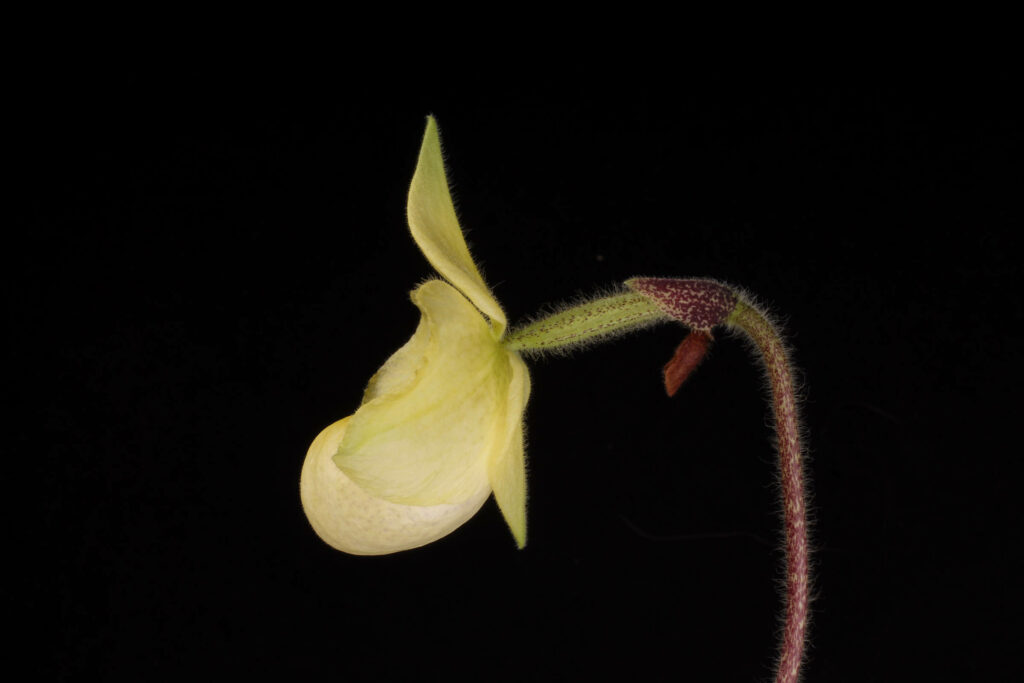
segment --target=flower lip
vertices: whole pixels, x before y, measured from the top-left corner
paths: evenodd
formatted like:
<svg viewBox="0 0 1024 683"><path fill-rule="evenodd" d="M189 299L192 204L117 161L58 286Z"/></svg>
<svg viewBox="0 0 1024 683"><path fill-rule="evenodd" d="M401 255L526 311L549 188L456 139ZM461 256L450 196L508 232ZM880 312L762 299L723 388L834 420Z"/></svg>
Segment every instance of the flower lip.
<svg viewBox="0 0 1024 683"><path fill-rule="evenodd" d="M413 338L387 362L372 381L367 395L373 397L362 405L353 416L334 461L352 481L371 494L396 503L414 505L455 504L472 495L487 478L487 464L498 445L495 436L509 416L505 408L511 376L508 355L494 339L490 326L466 298L446 282L432 279L413 292L413 300L422 311L422 321ZM384 394L379 388L387 386L397 388ZM416 358L410 348L420 353Z"/></svg>
<svg viewBox="0 0 1024 683"><path fill-rule="evenodd" d="M322 431L311 444L302 469L300 488L302 504L307 517L317 534L327 543L338 550L357 555L379 555L405 550L425 545L446 535L463 524L479 510L490 494L490 487L485 483L467 499L455 505L414 506L392 503L369 494L354 483L333 463L332 457L343 439L350 421L351 416L334 423Z"/></svg>

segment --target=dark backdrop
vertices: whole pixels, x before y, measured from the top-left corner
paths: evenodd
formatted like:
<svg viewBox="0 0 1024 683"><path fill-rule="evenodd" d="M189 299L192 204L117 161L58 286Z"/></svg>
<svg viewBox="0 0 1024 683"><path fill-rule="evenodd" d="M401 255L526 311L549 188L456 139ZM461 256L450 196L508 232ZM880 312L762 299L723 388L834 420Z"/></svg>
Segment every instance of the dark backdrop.
<svg viewBox="0 0 1024 683"><path fill-rule="evenodd" d="M432 272L406 231L405 197L427 113L438 116L460 216L477 259L513 323L544 307L639 275L713 276L749 288L783 320L801 374L814 515L815 596L807 681L982 680L1011 671L1020 651L1018 426L1018 264L1020 119L1010 106L1015 79L985 72L710 76L665 79L559 73L528 87L502 73L483 80L453 70L447 82L353 80L335 73L128 70L80 72L32 88L18 102L15 231L5 262L12 458L30 469L7 480L17 502L10 528L30 574L13 598L28 613L24 634L46 648L40 672L57 679L178 680L194 676L311 673L329 680L526 680L620 675L635 680L762 681L770 676L781 609L778 501L764 383L744 344L726 337L675 399L664 397L659 374L683 331L663 327L573 356L530 362L534 390L527 412L530 544L517 552L493 501L460 530L429 547L382 558L350 557L328 548L310 529L299 506L298 475L307 445L323 426L355 410L368 377L412 334L419 317L407 293Z"/></svg>

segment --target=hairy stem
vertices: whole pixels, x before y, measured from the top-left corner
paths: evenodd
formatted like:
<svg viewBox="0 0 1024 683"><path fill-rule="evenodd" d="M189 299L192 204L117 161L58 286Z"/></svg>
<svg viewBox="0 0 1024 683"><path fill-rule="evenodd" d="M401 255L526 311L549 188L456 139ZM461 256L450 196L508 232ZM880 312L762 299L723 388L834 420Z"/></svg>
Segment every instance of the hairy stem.
<svg viewBox="0 0 1024 683"><path fill-rule="evenodd" d="M706 355L712 339L711 329L722 324L742 331L755 343L763 359L769 376L775 425L777 434L784 509L784 524L786 543L786 603L784 632L776 679L777 683L796 683L799 678L807 631L809 590L808 542L805 492L799 422L791 366L779 332L767 316L730 286L710 279L694 278L687 279L639 277L625 281L629 290L575 304L511 332L503 341L508 350L526 353L571 349L670 319L677 320L692 329L664 370L666 390L671 397Z"/></svg>
<svg viewBox="0 0 1024 683"><path fill-rule="evenodd" d="M777 434L783 501L786 544L786 612L782 646L776 678L777 683L795 683L799 677L807 632L809 589L809 568L806 502L800 429L792 375L788 356L777 329L767 316L750 303L741 299L726 321L726 325L743 331L755 344L763 357L770 381L775 425Z"/></svg>
<svg viewBox="0 0 1024 683"><path fill-rule="evenodd" d="M596 341L602 341L669 320L646 296L627 290L577 303L511 331L502 342L509 351L528 353L548 351L564 351L583 347Z"/></svg>

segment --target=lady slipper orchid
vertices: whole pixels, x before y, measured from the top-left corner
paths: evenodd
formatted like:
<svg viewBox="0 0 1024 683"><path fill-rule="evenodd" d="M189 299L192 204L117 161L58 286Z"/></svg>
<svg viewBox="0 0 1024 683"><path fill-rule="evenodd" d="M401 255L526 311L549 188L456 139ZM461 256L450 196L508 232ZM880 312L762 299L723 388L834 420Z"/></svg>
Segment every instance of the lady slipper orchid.
<svg viewBox="0 0 1024 683"><path fill-rule="evenodd" d="M621 288L556 309L506 334L507 319L474 264L455 216L443 165L436 122L429 118L408 200L408 220L414 240L444 280L429 280L411 294L423 317L413 337L372 377L357 413L326 428L312 443L303 466L300 488L304 509L315 531L331 546L354 554L381 554L417 547L446 535L470 518L493 492L520 548L525 545L525 470L522 417L530 390L529 374L519 354L562 353L672 320L690 329L664 371L665 390L671 397L707 355L716 327L740 332L753 342L768 374L778 448L786 543L786 619L775 681L793 683L799 679L806 639L810 588L803 447L791 363L778 326L741 290L708 278L637 277L626 281Z"/></svg>
<svg viewBox="0 0 1024 683"><path fill-rule="evenodd" d="M519 355L502 345L507 325L505 314L485 283L470 254L455 214L447 182L436 121L429 118L408 197L408 220L414 240L444 280L429 280L411 293L412 302L421 310L421 320L412 338L390 357L370 381L357 412L325 428L311 444L302 469L300 489L303 508L316 533L329 545L351 554L384 554L422 546L450 533L478 511L492 491L519 547L526 545L525 503L526 499L523 416L530 389L528 370Z"/></svg>

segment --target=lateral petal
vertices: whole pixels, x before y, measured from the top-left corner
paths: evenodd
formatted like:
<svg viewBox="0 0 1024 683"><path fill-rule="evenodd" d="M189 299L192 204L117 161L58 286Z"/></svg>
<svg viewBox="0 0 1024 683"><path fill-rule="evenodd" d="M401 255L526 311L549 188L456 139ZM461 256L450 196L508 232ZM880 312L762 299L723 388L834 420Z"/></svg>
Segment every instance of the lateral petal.
<svg viewBox="0 0 1024 683"><path fill-rule="evenodd" d="M492 321L496 337L500 338L507 325L505 314L485 283L471 256L455 213L445 173L438 129L435 119L431 115L428 119L416 169L409 192L407 207L408 220L413 238L434 268L472 301L474 305Z"/></svg>
<svg viewBox="0 0 1024 683"><path fill-rule="evenodd" d="M433 279L413 291L412 298L423 314L415 338L380 370L367 392L368 399L355 413L333 462L355 483L374 496L405 505L457 504L474 495L488 478L487 467L504 416L511 371L506 352L495 339L486 321L467 299L448 283ZM406 348L422 351L421 359L410 358Z"/></svg>

